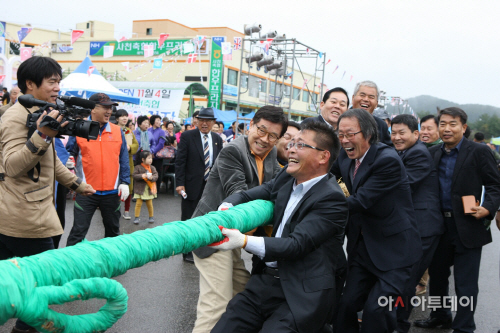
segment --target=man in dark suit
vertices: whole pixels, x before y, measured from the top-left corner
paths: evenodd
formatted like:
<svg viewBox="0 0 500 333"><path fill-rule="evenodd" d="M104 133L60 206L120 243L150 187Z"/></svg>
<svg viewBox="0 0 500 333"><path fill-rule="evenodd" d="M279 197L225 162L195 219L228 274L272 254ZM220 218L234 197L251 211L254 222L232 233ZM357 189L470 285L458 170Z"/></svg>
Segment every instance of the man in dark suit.
<svg viewBox="0 0 500 333"><path fill-rule="evenodd" d="M274 145L282 138L288 123L286 116L281 108L272 106L264 106L258 110L250 123L250 128L248 136L241 136L227 144L219 156L212 169L203 194L192 217L201 216L212 211L216 211L225 198L233 194L253 188L271 180L280 169L277 160L277 150ZM194 258L195 264L200 274L200 291L197 308L197 317L194 328L192 333L201 333L210 332L226 309L228 303L234 295L243 290L250 276L241 257L241 249L235 249L231 251L218 251L208 246L194 250Z"/></svg>
<svg viewBox="0 0 500 333"><path fill-rule="evenodd" d="M247 236L234 229L221 229L225 239L215 247L224 250L229 250L242 247L261 258L244 291L236 295L230 302L226 311L211 332L295 332L308 333L323 332L333 310L334 293L335 289L334 280L335 270L333 248L342 244L338 240L343 237L347 214L347 208L345 196L333 176L328 172L339 151L339 142L335 135L327 125L315 122L305 125L289 144L289 164L273 180L253 189L230 196L224 201L234 205L258 199L270 200L275 203L274 214L274 228L272 237Z"/></svg>
<svg viewBox="0 0 500 333"><path fill-rule="evenodd" d="M377 125L373 117L363 109L351 109L339 117L339 139L343 149L340 153L334 172L341 175L351 195L347 199L349 207L349 221L346 229L348 262L349 266L343 294L340 303L337 324L337 332L348 333L359 333L357 312L363 310L363 319L362 332L392 332L396 327L396 311L390 311L389 306L380 306L380 296L395 298L403 293L406 283L409 279L412 267L420 258L422 252L420 238L417 230L409 183L403 164L395 150L383 144L377 143Z"/></svg>
<svg viewBox="0 0 500 333"><path fill-rule="evenodd" d="M372 81L364 81L357 83L354 93L352 97L353 108L363 109L372 114L375 109L378 105L379 91L377 85ZM392 147L393 146L388 129L388 127L384 120L374 116L374 118L377 124L379 142L380 142Z"/></svg>
<svg viewBox="0 0 500 333"><path fill-rule="evenodd" d="M176 190L182 197L183 192L188 196L181 203L181 220L184 221L191 218L196 207L201 197L210 173L210 170L215 162L218 155L222 149L222 140L220 136L210 131L215 121L214 112L212 108L203 108L198 115L198 128L182 133L178 146L175 164ZM188 254L183 257L188 261L193 262L192 254Z"/></svg>
<svg viewBox="0 0 500 333"><path fill-rule="evenodd" d="M500 176L491 150L485 145L472 142L465 138L467 115L462 109L451 107L440 111L438 118L440 136L444 144L435 146L429 150L434 159L440 186L440 203L446 230L441 238L429 268L430 282L429 295L440 297L440 307L432 311L429 319L416 321L415 326L426 328L440 327L445 328L453 327L454 332L475 332L474 312L477 306L478 280L482 247L492 241L489 226L500 204ZM445 309L442 303L443 297L448 297L450 269L454 265L454 276L456 295L456 315L452 323L451 305L447 303ZM484 199L480 206L464 207L462 196L472 195L481 203L483 185L485 192ZM465 215L464 209L471 209L474 213Z"/></svg>
<svg viewBox="0 0 500 333"><path fill-rule="evenodd" d="M391 139L394 144L395 148L404 164L411 190L413 204L419 233L421 238L423 255L419 263L414 266L411 278L403 295L405 301L404 306L398 306L397 312L398 322L397 332L407 333L412 325L408 321L412 308L410 300L415 294L415 287L423 274L429 266L436 248L439 242L440 235L444 233L444 224L439 201L439 185L434 161L425 145L419 140L418 121L414 116L407 114L395 116L391 123Z"/></svg>
<svg viewBox="0 0 500 333"><path fill-rule="evenodd" d="M311 121L318 121L332 126L334 130L337 130L337 122L340 115L344 113L348 109L349 105L349 100L348 96L347 91L340 87L336 87L327 91L324 95L322 101L320 105L321 114L316 117L307 118L303 120L301 124L305 124Z"/></svg>

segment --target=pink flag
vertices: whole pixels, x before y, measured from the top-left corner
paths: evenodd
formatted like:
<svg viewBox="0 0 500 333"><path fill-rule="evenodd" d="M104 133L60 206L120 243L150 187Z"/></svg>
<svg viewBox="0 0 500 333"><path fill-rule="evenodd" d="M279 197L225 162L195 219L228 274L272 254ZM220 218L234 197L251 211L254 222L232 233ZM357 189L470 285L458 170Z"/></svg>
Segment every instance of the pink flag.
<svg viewBox="0 0 500 333"><path fill-rule="evenodd" d="M32 54L32 48L30 47L22 47L20 48L20 52L21 62L22 62L30 58L31 58Z"/></svg>
<svg viewBox="0 0 500 333"><path fill-rule="evenodd" d="M82 30L72 30L71 39L71 44L72 44L81 37L84 33L84 31Z"/></svg>
<svg viewBox="0 0 500 333"><path fill-rule="evenodd" d="M146 57L146 58L154 55L154 46L150 44L151 45L144 45L144 57Z"/></svg>
<svg viewBox="0 0 500 333"><path fill-rule="evenodd" d="M159 38L159 47L163 47L162 46L165 41L169 36L169 34L165 33L160 33Z"/></svg>
<svg viewBox="0 0 500 333"><path fill-rule="evenodd" d="M334 74L339 67L338 64L332 74Z"/></svg>
<svg viewBox="0 0 500 333"><path fill-rule="evenodd" d="M128 39L124 36L123 36L117 41L122 42L126 40Z"/></svg>
<svg viewBox="0 0 500 333"><path fill-rule="evenodd" d="M90 77L93 72L94 71L96 67L94 66L89 66L87 73L89 77Z"/></svg>
<svg viewBox="0 0 500 333"><path fill-rule="evenodd" d="M329 64L331 60L330 58L325 65L325 66Z"/></svg>
<svg viewBox="0 0 500 333"><path fill-rule="evenodd" d="M197 59L197 54L195 53L191 53L193 54L189 54L187 59L187 63L195 63Z"/></svg>
<svg viewBox="0 0 500 333"><path fill-rule="evenodd" d="M352 81L353 77L351 74L350 79L350 83Z"/></svg>
<svg viewBox="0 0 500 333"><path fill-rule="evenodd" d="M306 86L308 81L307 79L306 79L305 78L302 88L303 91Z"/></svg>
<svg viewBox="0 0 500 333"><path fill-rule="evenodd" d="M0 85L2 83L6 76L7 75L0 75Z"/></svg>
<svg viewBox="0 0 500 333"><path fill-rule="evenodd" d="M130 71L129 62L123 62L121 63L125 68L128 73Z"/></svg>

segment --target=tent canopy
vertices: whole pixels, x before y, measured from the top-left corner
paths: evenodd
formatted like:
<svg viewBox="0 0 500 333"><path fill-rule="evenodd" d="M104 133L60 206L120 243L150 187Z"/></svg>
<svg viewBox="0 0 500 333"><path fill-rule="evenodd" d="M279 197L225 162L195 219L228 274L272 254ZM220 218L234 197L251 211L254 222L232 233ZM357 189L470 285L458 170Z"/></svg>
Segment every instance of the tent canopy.
<svg viewBox="0 0 500 333"><path fill-rule="evenodd" d="M209 94L207 89L206 88L206 87L199 83L192 83L186 88L184 94L186 95L205 96Z"/></svg>
<svg viewBox="0 0 500 333"><path fill-rule="evenodd" d="M95 67L89 57L86 57L73 73L61 81L61 95L66 95L87 98L96 93L106 93L114 102L123 102L135 104L139 104L140 100L139 98L128 96L109 83L99 72L96 67L89 76L88 71L91 66Z"/></svg>

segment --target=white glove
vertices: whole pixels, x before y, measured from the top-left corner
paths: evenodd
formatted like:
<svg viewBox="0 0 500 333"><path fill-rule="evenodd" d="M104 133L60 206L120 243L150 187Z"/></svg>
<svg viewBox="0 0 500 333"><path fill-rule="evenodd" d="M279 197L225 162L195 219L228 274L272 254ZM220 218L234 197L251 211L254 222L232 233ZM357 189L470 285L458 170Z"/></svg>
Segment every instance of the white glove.
<svg viewBox="0 0 500 333"><path fill-rule="evenodd" d="M232 207L233 207L233 204L232 203L224 202L218 207L218 211L223 211L227 210Z"/></svg>
<svg viewBox="0 0 500 333"><path fill-rule="evenodd" d="M223 240L210 244L209 246L215 249L224 251L236 249L245 247L247 243L247 236L243 234L237 229L227 229L219 225L219 228L224 236L225 236Z"/></svg>
<svg viewBox="0 0 500 333"><path fill-rule="evenodd" d="M120 196L120 200L123 201L124 201L128 198L129 194L129 185L124 184L120 184L122 185L119 185L118 192L119 190L118 195Z"/></svg>

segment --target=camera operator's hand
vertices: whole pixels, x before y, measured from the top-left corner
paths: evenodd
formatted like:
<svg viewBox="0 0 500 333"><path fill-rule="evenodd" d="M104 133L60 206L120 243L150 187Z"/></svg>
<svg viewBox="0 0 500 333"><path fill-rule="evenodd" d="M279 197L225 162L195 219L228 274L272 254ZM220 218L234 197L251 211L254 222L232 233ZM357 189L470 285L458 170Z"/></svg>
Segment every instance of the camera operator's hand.
<svg viewBox="0 0 500 333"><path fill-rule="evenodd" d="M45 110L42 115L38 118L37 123L37 130L42 133L52 138L56 136L58 133L58 131L55 131L51 129L46 126L40 128L40 124L45 116L48 114ZM58 116L60 112L56 110L52 110L48 115L49 116L54 119L55 119L59 122L61 122L63 118L63 116ZM65 126L69 123L66 121L65 123L61 124L61 128Z"/></svg>
<svg viewBox="0 0 500 333"><path fill-rule="evenodd" d="M86 186L84 190L80 193L83 196L88 196L92 195L96 192L90 184L86 184Z"/></svg>

